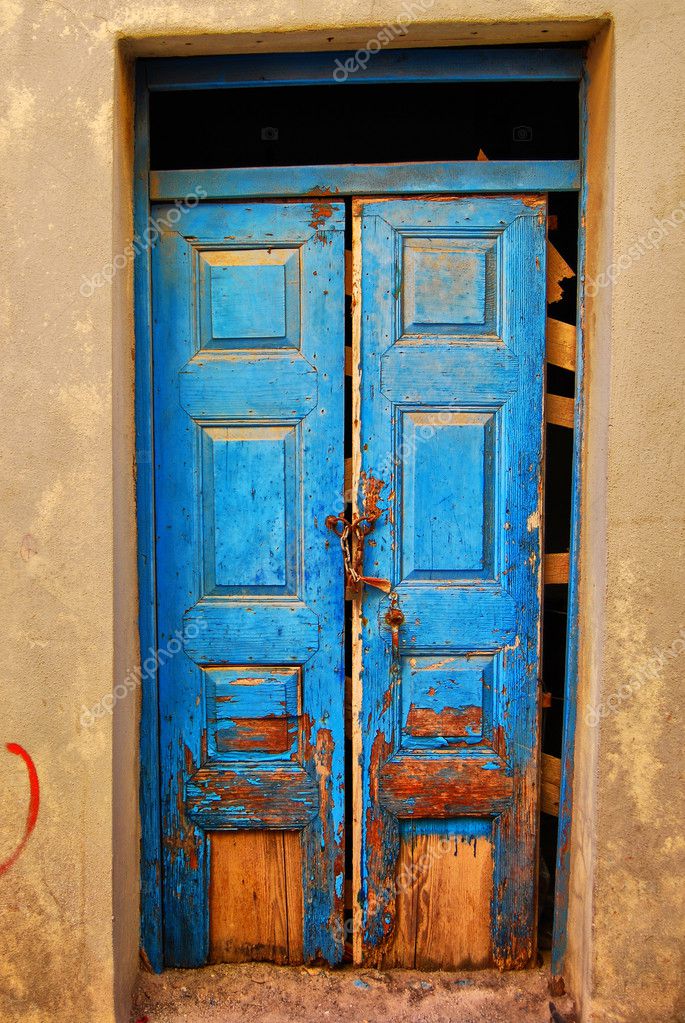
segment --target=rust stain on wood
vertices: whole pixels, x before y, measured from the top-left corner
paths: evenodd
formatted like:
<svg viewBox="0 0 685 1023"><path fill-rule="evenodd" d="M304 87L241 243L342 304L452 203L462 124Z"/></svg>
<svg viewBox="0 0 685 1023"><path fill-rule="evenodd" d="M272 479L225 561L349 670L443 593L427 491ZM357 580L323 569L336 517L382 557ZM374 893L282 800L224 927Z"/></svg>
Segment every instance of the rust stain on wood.
<svg viewBox="0 0 685 1023"><path fill-rule="evenodd" d="M380 805L379 790L382 765L387 761L392 751L392 745L379 729L372 745L370 760L370 803L366 812L366 835L367 845L366 860L368 882L366 896L367 900L366 909L369 924L368 931L372 938L373 947L367 951L372 958L380 957L393 929L395 912L394 901L393 866L394 854L389 848L387 837L387 815Z"/></svg>
<svg viewBox="0 0 685 1023"><path fill-rule="evenodd" d="M268 716L259 718L227 719L232 722L233 728L225 743L230 749L238 751L260 751L273 753L284 752L288 750L292 744L291 731L293 720L287 717Z"/></svg>
<svg viewBox="0 0 685 1023"><path fill-rule="evenodd" d="M325 244L328 243L323 230L327 221L333 214L333 207L328 198L333 194L330 188L319 187L311 190L308 194L314 198L311 204L311 215L310 226L315 230L320 241Z"/></svg>
<svg viewBox="0 0 685 1023"><path fill-rule="evenodd" d="M384 481L362 472L361 475L361 486L363 498L363 515L372 521L380 517L380 516L385 509L378 507L382 492L386 485Z"/></svg>
<svg viewBox="0 0 685 1023"><path fill-rule="evenodd" d="M442 736L447 738L456 737L462 737L481 734L482 728L482 707L478 705L469 705L457 708L447 706L439 711L427 708L416 707L412 702L407 719L407 730L413 735L419 737L431 737Z"/></svg>

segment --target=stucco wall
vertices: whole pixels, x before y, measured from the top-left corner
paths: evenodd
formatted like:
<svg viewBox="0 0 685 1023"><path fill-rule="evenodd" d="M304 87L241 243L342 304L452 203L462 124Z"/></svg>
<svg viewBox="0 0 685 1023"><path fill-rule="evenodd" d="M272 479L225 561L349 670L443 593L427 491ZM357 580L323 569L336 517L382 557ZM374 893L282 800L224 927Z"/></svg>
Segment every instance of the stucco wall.
<svg viewBox="0 0 685 1023"><path fill-rule="evenodd" d="M0 879L0 1019L109 1022L123 1014L136 969L136 698L127 696L90 728L82 711L110 693L136 659L132 412L131 267L86 298L78 288L120 253L130 233L130 61L133 55L359 46L403 12L403 4L350 0L342 14L336 0L145 4L5 2L0 10L0 65L5 69L0 135L3 208L2 283L3 371L0 375L3 639L0 741L21 744L34 759L42 788L38 823L22 856ZM682 258L685 228L662 226L663 237L630 253L632 245L685 200L682 151L684 11L680 3L615 0L608 10L616 25L594 49L592 184L588 222L591 277L624 256L612 286L598 288L588 304L588 417L584 522L582 696L568 975L587 1020L672 1022L683 1019L682 972L684 860L681 748L683 656L668 656L685 622L682 586L682 482L683 320ZM515 0L427 0L404 41L407 46L591 38L608 12L597 0L542 2ZM2 766L0 862L16 847L24 826L28 787L22 761L0 746ZM595 726L583 709L606 701L651 657L661 651L652 673Z"/></svg>

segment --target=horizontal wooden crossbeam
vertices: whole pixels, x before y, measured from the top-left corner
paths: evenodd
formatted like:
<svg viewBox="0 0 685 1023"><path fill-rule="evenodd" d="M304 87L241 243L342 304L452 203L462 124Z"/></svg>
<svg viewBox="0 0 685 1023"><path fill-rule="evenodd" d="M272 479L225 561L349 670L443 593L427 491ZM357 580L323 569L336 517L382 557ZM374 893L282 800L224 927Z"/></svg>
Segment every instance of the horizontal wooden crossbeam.
<svg viewBox="0 0 685 1023"><path fill-rule="evenodd" d="M561 48L532 46L511 48L497 47L390 49L376 52L371 60L355 59L355 50L305 53L242 54L193 58L167 58L150 60L143 63L149 90L156 91L318 85L347 86L398 81L405 83L452 82L579 81L583 70L583 48L579 46Z"/></svg>
<svg viewBox="0 0 685 1023"><path fill-rule="evenodd" d="M260 766L253 762L248 764L209 764L190 777L186 785L185 806L187 815L198 827L214 830L218 828L300 828L306 826L318 810L318 792L315 784L305 770L297 764Z"/></svg>
<svg viewBox="0 0 685 1023"><path fill-rule="evenodd" d="M398 818L420 818L441 819L472 815L495 816L509 806L513 795L513 781L500 757L493 753L482 757L443 754L431 758L408 754L395 756L381 770L381 802L388 811Z"/></svg>
<svg viewBox="0 0 685 1023"><path fill-rule="evenodd" d="M337 198L345 195L458 194L467 192L506 193L568 191L578 190L580 185L580 166L577 160L542 161L474 161L381 164L323 165L296 167L236 168L201 170L152 170L149 177L150 197L153 202L182 200L188 197L213 200L260 197L324 197Z"/></svg>

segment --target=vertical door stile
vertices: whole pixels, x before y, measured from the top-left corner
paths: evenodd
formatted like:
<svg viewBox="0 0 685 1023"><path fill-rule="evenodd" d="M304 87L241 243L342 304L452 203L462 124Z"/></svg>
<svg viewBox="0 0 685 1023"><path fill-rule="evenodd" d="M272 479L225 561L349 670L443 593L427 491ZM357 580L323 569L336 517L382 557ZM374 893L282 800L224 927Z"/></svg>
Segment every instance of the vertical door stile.
<svg viewBox="0 0 685 1023"><path fill-rule="evenodd" d="M361 869L362 857L363 770L362 711L361 691L362 653L361 594L357 594L352 602L351 637L351 672L352 678L351 701L352 806L352 956L355 963L361 963L363 944L363 904L361 895L362 873ZM360 346L362 305L361 282L361 223L353 205L352 228L352 378L351 382L352 420L352 446L351 501L353 509L357 510L357 497L360 487L361 459L360 436L361 406L361 351Z"/></svg>
<svg viewBox="0 0 685 1023"><path fill-rule="evenodd" d="M358 880L354 901L356 914L355 955L358 962L365 958L370 946L382 946L392 931L395 869L399 850L398 820L381 806L378 790L381 766L393 747L392 720L393 685L388 645L379 631L382 600L379 590L365 588L355 601L353 626L354 658L353 662L354 722L357 739L354 755L357 778L355 820ZM354 442L355 494L360 514L373 516L382 508L386 508L376 520L374 531L364 550L364 574L395 581L391 529L386 507L394 485L393 451L389 441L392 409L377 385L381 354L390 343L389 298L395 281L388 280L387 269L393 266L393 231L381 217L361 218L362 203L355 200L353 206L355 278L358 290L353 335L358 366Z"/></svg>

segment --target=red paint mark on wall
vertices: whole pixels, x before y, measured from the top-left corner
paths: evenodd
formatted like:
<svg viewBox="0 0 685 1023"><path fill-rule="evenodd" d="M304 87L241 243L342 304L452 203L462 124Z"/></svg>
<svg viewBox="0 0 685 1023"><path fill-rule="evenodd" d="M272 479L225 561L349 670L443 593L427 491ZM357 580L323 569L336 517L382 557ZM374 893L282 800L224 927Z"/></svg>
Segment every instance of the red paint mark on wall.
<svg viewBox="0 0 685 1023"><path fill-rule="evenodd" d="M25 763L29 778L30 796L26 823L23 837L11 856L0 864L0 876L10 869L19 858L25 847L35 826L38 816L40 800L40 790L37 772L33 760L23 747L14 743L7 743L6 748L9 752L21 757Z"/></svg>

